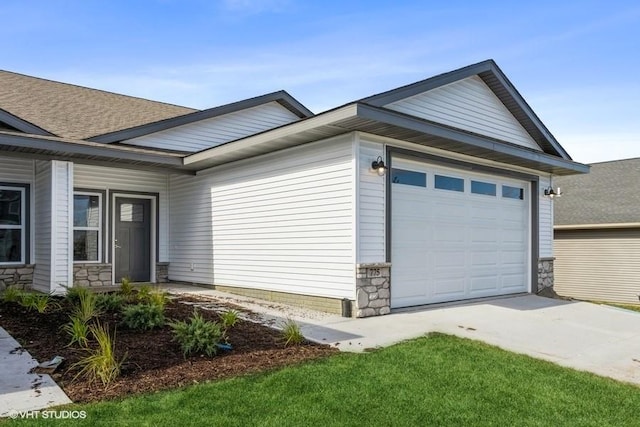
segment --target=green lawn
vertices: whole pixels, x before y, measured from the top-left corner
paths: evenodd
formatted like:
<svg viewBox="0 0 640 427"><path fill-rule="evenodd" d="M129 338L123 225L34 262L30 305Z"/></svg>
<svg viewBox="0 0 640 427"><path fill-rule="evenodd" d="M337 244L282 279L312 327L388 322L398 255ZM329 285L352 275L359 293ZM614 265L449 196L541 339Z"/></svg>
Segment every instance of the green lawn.
<svg viewBox="0 0 640 427"><path fill-rule="evenodd" d="M121 401L71 406L66 409L87 410L87 418L76 424L98 426L126 425L173 426L199 425L276 426L357 426L496 425L500 426L525 425L555 426L564 425L623 426L640 424L640 388L557 366L550 363L511 353L477 342L444 335L432 335L427 337L366 354L340 354L325 360L264 374L193 386L179 390L129 398ZM16 424L51 425L75 425L64 421L41 420L27 422L23 420Z"/></svg>

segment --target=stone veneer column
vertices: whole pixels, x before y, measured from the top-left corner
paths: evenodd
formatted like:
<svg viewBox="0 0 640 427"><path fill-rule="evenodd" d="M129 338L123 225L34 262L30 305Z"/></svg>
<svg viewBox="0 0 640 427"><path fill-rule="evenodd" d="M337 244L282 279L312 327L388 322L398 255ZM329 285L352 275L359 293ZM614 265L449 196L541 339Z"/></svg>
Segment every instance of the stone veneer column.
<svg viewBox="0 0 640 427"><path fill-rule="evenodd" d="M553 290L554 282L554 257L547 257L545 258L540 258L538 261L538 275L537 292L541 292L545 289L549 289Z"/></svg>
<svg viewBox="0 0 640 427"><path fill-rule="evenodd" d="M367 264L356 264L356 317L360 318L374 316L390 314L390 273L391 263L371 263Z"/></svg>

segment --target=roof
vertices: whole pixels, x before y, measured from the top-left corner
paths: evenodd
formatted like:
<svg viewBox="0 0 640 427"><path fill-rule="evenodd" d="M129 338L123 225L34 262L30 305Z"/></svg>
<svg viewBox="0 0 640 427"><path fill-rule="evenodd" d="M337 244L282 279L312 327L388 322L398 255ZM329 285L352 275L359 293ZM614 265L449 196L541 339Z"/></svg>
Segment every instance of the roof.
<svg viewBox="0 0 640 427"><path fill-rule="evenodd" d="M285 91L279 91L200 111L196 111L191 113L155 122L143 124L135 127L121 130L97 136L88 139L92 141L108 143L121 141L168 129L174 127L235 112L271 102L277 102L300 118L313 117L313 113L298 101Z"/></svg>
<svg viewBox="0 0 640 427"><path fill-rule="evenodd" d="M554 199L554 223L561 228L571 226L601 226L615 224L640 224L640 158L635 158L597 163L593 163L589 174L561 177L554 179L554 186L561 186L562 197Z"/></svg>
<svg viewBox="0 0 640 427"><path fill-rule="evenodd" d="M197 111L195 109L78 86L0 70L0 121L4 121L21 131L38 135L54 135L62 138L77 139L86 139L90 137L183 115Z"/></svg>
<svg viewBox="0 0 640 427"><path fill-rule="evenodd" d="M358 101L374 106L383 107L391 103L476 75L481 78L484 82L495 94L510 112L520 123L542 149L545 153L557 155L566 159L571 160L570 156L561 146L555 138L542 122L498 66L494 60L490 59L408 85L365 98Z"/></svg>
<svg viewBox="0 0 640 427"><path fill-rule="evenodd" d="M574 162L546 128L498 67L493 60L488 60L406 86L356 101L303 120L211 148L185 157L185 165L198 169L206 168L241 159L354 131L359 131L410 142L533 169L557 175L565 175L589 172L587 166ZM523 125L541 147L543 152L402 113L386 108L389 103L408 97L469 77L478 74L489 86L510 111Z"/></svg>
<svg viewBox="0 0 640 427"><path fill-rule="evenodd" d="M6 72L0 72L0 120L14 129L30 134L20 138L11 132L0 132L0 150L10 149L15 143L20 152L65 157L93 159L92 153L101 153L97 156L108 161L123 152L117 143L162 130L275 101L296 114L301 120L222 144L193 154L170 153L184 157L167 160L157 158L163 151L137 152L142 160L155 167L171 163L171 169L193 172L225 163L355 131L396 139L554 174L563 175L588 172L588 166L574 162L548 131L493 61L488 60L416 83L356 101L315 116L284 90L202 111ZM391 102L475 75L480 76L538 143L543 151L529 148L385 108ZM64 143L70 144L68 154L64 149ZM55 144L55 150L47 148L47 144Z"/></svg>

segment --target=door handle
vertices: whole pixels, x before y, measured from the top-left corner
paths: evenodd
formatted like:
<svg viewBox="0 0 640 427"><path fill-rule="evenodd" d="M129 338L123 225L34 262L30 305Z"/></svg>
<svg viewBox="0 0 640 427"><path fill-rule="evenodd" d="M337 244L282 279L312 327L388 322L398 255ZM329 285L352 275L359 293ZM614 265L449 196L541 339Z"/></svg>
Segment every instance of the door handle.
<svg viewBox="0 0 640 427"><path fill-rule="evenodd" d="M115 249L119 249L122 247L117 244L118 240L116 238L114 241L114 247Z"/></svg>

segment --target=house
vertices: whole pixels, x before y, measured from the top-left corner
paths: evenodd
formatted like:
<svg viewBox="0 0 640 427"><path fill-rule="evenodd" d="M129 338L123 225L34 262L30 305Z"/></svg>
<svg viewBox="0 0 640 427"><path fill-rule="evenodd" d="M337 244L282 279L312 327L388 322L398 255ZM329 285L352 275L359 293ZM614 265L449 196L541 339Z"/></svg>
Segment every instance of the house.
<svg viewBox="0 0 640 427"><path fill-rule="evenodd" d="M579 299L634 304L639 304L640 283L640 158L593 163L590 174L559 177L556 182L566 194L555 202L554 248L555 258L555 290L558 294Z"/></svg>
<svg viewBox="0 0 640 427"><path fill-rule="evenodd" d="M64 292L64 285L105 286L126 277L143 282L176 281L214 286L218 289L340 313L351 308L358 317L385 314L394 308L524 292L551 285L552 249L552 202L543 191L554 177L588 172L588 166L573 162L492 59L350 103L316 115L284 91L201 111L7 72L0 74L0 278L5 284L24 283L44 292Z"/></svg>

